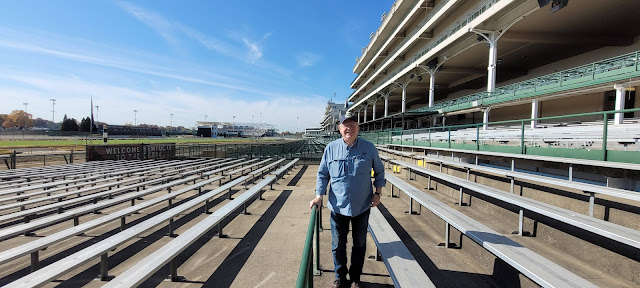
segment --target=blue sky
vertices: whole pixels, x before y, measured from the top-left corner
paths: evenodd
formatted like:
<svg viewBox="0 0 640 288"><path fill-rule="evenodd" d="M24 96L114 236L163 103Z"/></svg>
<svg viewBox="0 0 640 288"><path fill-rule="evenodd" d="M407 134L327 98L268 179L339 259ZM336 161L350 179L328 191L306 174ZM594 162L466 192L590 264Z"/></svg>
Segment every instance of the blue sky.
<svg viewBox="0 0 640 288"><path fill-rule="evenodd" d="M56 99L55 112L56 123L66 114L79 120L90 115L90 96L99 109L93 113L97 120L113 124L134 124L134 109L138 110L135 122L168 126L173 112L173 126L194 127L197 120L222 121L253 122L261 121L277 125L281 131L292 131L318 125L323 116L327 101L335 95L334 102L343 102L352 91L348 86L355 76L352 72L356 59L369 41L369 34L379 27L382 13L389 10L394 1L252 1L42 1L3 1L0 13L0 114L26 108L23 103L28 103L28 111L32 116L52 120L52 98Z"/></svg>

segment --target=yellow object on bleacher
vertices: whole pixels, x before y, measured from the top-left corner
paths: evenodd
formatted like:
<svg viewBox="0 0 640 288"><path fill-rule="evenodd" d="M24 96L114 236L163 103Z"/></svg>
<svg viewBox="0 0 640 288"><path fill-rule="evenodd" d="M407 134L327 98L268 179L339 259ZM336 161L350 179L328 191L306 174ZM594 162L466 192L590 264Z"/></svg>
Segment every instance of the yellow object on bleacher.
<svg viewBox="0 0 640 288"><path fill-rule="evenodd" d="M393 165L392 168L393 172L396 173L400 173L400 171L401 167L398 165Z"/></svg>
<svg viewBox="0 0 640 288"><path fill-rule="evenodd" d="M424 167L424 160L419 160L418 162L417 160L417 165L421 167Z"/></svg>

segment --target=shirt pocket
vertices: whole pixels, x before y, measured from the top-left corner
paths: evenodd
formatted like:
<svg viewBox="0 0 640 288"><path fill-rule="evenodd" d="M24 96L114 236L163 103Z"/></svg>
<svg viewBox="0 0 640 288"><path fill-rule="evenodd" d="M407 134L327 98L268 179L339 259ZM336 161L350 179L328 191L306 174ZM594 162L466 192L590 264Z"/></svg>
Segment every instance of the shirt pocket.
<svg viewBox="0 0 640 288"><path fill-rule="evenodd" d="M329 173L331 178L340 178L346 176L346 170L347 172L346 165L346 160L344 159L335 159L329 163Z"/></svg>
<svg viewBox="0 0 640 288"><path fill-rule="evenodd" d="M372 159L366 158L364 158L360 156L355 156L354 159L354 166L355 174L358 175L363 175L367 174L367 175L371 173L372 165Z"/></svg>

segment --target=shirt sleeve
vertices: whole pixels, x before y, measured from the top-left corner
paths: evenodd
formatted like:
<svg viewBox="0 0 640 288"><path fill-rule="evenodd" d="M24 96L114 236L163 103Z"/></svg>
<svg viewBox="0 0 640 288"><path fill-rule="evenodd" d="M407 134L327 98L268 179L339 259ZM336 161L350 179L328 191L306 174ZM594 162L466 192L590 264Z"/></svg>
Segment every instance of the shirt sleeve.
<svg viewBox="0 0 640 288"><path fill-rule="evenodd" d="M327 162L329 146L326 146L318 169L316 184L316 192L315 190L316 195L325 195L328 184L330 178L328 166Z"/></svg>
<svg viewBox="0 0 640 288"><path fill-rule="evenodd" d="M374 177L374 181L373 183L374 187L384 187L386 184L385 174L385 170L384 165L381 160L378 153L378 150L373 145L373 163Z"/></svg>

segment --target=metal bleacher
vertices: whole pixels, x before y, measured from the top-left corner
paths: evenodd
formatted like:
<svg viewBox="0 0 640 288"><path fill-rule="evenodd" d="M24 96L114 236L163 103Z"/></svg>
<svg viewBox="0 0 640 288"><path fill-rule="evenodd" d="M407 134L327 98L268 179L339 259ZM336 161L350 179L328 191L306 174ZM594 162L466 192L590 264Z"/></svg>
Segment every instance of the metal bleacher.
<svg viewBox="0 0 640 288"><path fill-rule="evenodd" d="M296 159L283 166L285 159L200 159L179 161L110 161L92 163L91 176L77 177L67 180L51 181L61 175L77 174L80 166L86 169L87 164L66 164L46 171L48 181L46 185L38 184L18 189L0 189L0 212L8 211L0 215L0 241L12 240L23 234L33 236L41 229L48 229L66 220L74 219L72 226L37 237L24 238L27 243L0 248L0 265L6 265L25 256L31 256L31 272L23 277L2 283L8 287L28 287L41 286L98 257L101 262L100 279L108 281L108 253L119 246L124 245L141 234L165 225L169 227L168 236L176 238L167 245L181 246L170 252L179 254L192 241L217 225L222 236L222 220L243 205L245 212L253 197L261 199L264 188L283 176L296 164ZM120 219L119 231L108 237L72 254L42 267L41 252L51 246L65 242ZM174 219L181 218L184 213L194 209L202 209L203 213L212 214L178 237L175 233ZM0 183L25 179L34 179L46 172L42 169L31 169L27 171L11 171ZM230 199L233 191L241 191L243 182L246 191L219 209L212 199L227 199L220 196L228 191ZM158 214L152 217L146 216L127 226L127 218L149 210L159 210ZM265 177L247 189L247 183ZM86 215L94 215L84 223L79 222ZM14 220L24 218L23 224ZM46 258L54 256L47 252ZM182 239L195 236L188 241ZM103 214L98 211L110 211ZM164 189L167 193L159 194Z"/></svg>

